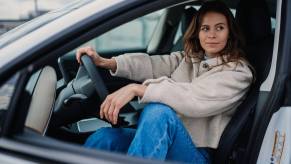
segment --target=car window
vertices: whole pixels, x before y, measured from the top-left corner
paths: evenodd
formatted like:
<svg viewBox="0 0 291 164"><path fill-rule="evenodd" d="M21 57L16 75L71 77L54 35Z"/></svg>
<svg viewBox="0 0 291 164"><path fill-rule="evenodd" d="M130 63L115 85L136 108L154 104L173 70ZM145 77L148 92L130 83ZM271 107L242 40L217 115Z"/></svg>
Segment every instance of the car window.
<svg viewBox="0 0 291 164"><path fill-rule="evenodd" d="M137 49L146 48L151 37L158 22L163 10L158 11L136 19L128 23L122 25L102 35L91 41L90 40L90 45L94 45L94 47L98 52L111 51L115 51L127 49Z"/></svg>
<svg viewBox="0 0 291 164"><path fill-rule="evenodd" d="M18 38L22 36L27 33L29 33L34 30L60 17L65 14L69 13L69 12L89 3L94 0L77 0L68 4L62 8L50 12L25 23L19 26L0 36L0 48L5 46L5 45L9 44Z"/></svg>
<svg viewBox="0 0 291 164"><path fill-rule="evenodd" d="M0 87L0 131L1 131L3 123L4 123L7 109L8 109L13 92L14 92L18 77L18 74L17 74L14 76L6 82Z"/></svg>
<svg viewBox="0 0 291 164"><path fill-rule="evenodd" d="M276 23L276 19L272 17L271 16L271 21L272 31L273 35L275 33Z"/></svg>

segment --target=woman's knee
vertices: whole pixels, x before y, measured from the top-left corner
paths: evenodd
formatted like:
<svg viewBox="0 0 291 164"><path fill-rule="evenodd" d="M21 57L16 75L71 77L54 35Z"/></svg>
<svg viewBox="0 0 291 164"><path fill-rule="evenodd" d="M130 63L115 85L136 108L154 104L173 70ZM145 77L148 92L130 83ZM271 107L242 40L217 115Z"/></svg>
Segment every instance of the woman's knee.
<svg viewBox="0 0 291 164"><path fill-rule="evenodd" d="M84 145L85 147L89 147L94 148L101 149L105 150L103 149L109 150L110 148L114 143L117 138L115 137L117 136L114 131L114 129L110 128L100 128L90 136L89 137L86 141Z"/></svg>
<svg viewBox="0 0 291 164"><path fill-rule="evenodd" d="M103 150L117 152L126 153L129 146L135 134L136 129L122 128L100 128L93 134L89 137L84 145L85 147L99 149L99 150Z"/></svg>
<svg viewBox="0 0 291 164"><path fill-rule="evenodd" d="M174 110L170 107L164 104L158 103L150 103L146 105L142 112L140 120L146 120L152 122L163 120L174 119L176 118L176 114Z"/></svg>

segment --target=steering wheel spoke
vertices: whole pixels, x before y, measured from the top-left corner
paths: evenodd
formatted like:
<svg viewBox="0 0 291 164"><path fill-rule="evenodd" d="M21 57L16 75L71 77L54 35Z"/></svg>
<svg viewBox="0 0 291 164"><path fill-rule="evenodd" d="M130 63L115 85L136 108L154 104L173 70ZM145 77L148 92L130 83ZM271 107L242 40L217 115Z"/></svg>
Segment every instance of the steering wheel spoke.
<svg viewBox="0 0 291 164"><path fill-rule="evenodd" d="M98 95L99 95L101 101L105 100L108 94L108 90L98 70L98 69L89 56L85 55L84 54L81 58L82 64L83 62L84 67L88 74L88 75L92 81L93 84L96 90Z"/></svg>

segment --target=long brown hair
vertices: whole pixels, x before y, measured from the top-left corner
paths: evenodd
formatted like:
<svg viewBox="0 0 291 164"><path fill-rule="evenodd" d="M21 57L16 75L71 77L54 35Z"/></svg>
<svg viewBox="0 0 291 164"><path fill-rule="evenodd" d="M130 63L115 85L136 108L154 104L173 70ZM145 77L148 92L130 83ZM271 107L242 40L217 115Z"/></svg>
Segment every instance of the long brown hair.
<svg viewBox="0 0 291 164"><path fill-rule="evenodd" d="M184 48L186 59L193 58L197 58L201 60L204 58L204 50L201 46L199 40L199 34L202 22L202 20L206 13L210 12L214 12L222 14L226 17L229 29L229 37L225 47L219 54L224 64L231 61L237 61L240 59L244 59L244 53L241 49L244 43L240 30L235 22L234 17L228 7L223 3L219 1L206 1L197 12L196 16L193 17L191 22L184 36ZM221 56L226 56L225 58Z"/></svg>

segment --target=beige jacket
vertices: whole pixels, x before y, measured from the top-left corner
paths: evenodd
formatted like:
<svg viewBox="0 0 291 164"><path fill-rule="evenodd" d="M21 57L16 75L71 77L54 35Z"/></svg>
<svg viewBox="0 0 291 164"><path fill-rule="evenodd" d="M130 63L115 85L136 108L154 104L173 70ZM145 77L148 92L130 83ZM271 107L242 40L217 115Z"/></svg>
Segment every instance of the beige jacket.
<svg viewBox="0 0 291 164"><path fill-rule="evenodd" d="M183 52L175 52L170 55L158 55L152 56L142 53L132 53L114 57L117 62L117 69L115 73L110 72L113 75L139 81L148 86L143 97L140 100L141 103L154 102L160 102L168 105L174 109L179 115L190 135L193 142L198 147L206 147L217 148L222 133L238 105L241 103L252 82L252 73L247 64L241 60L239 64L230 61L227 65L223 65L220 58L212 58L202 61L195 59L191 59L192 62L186 62L184 57Z"/></svg>

